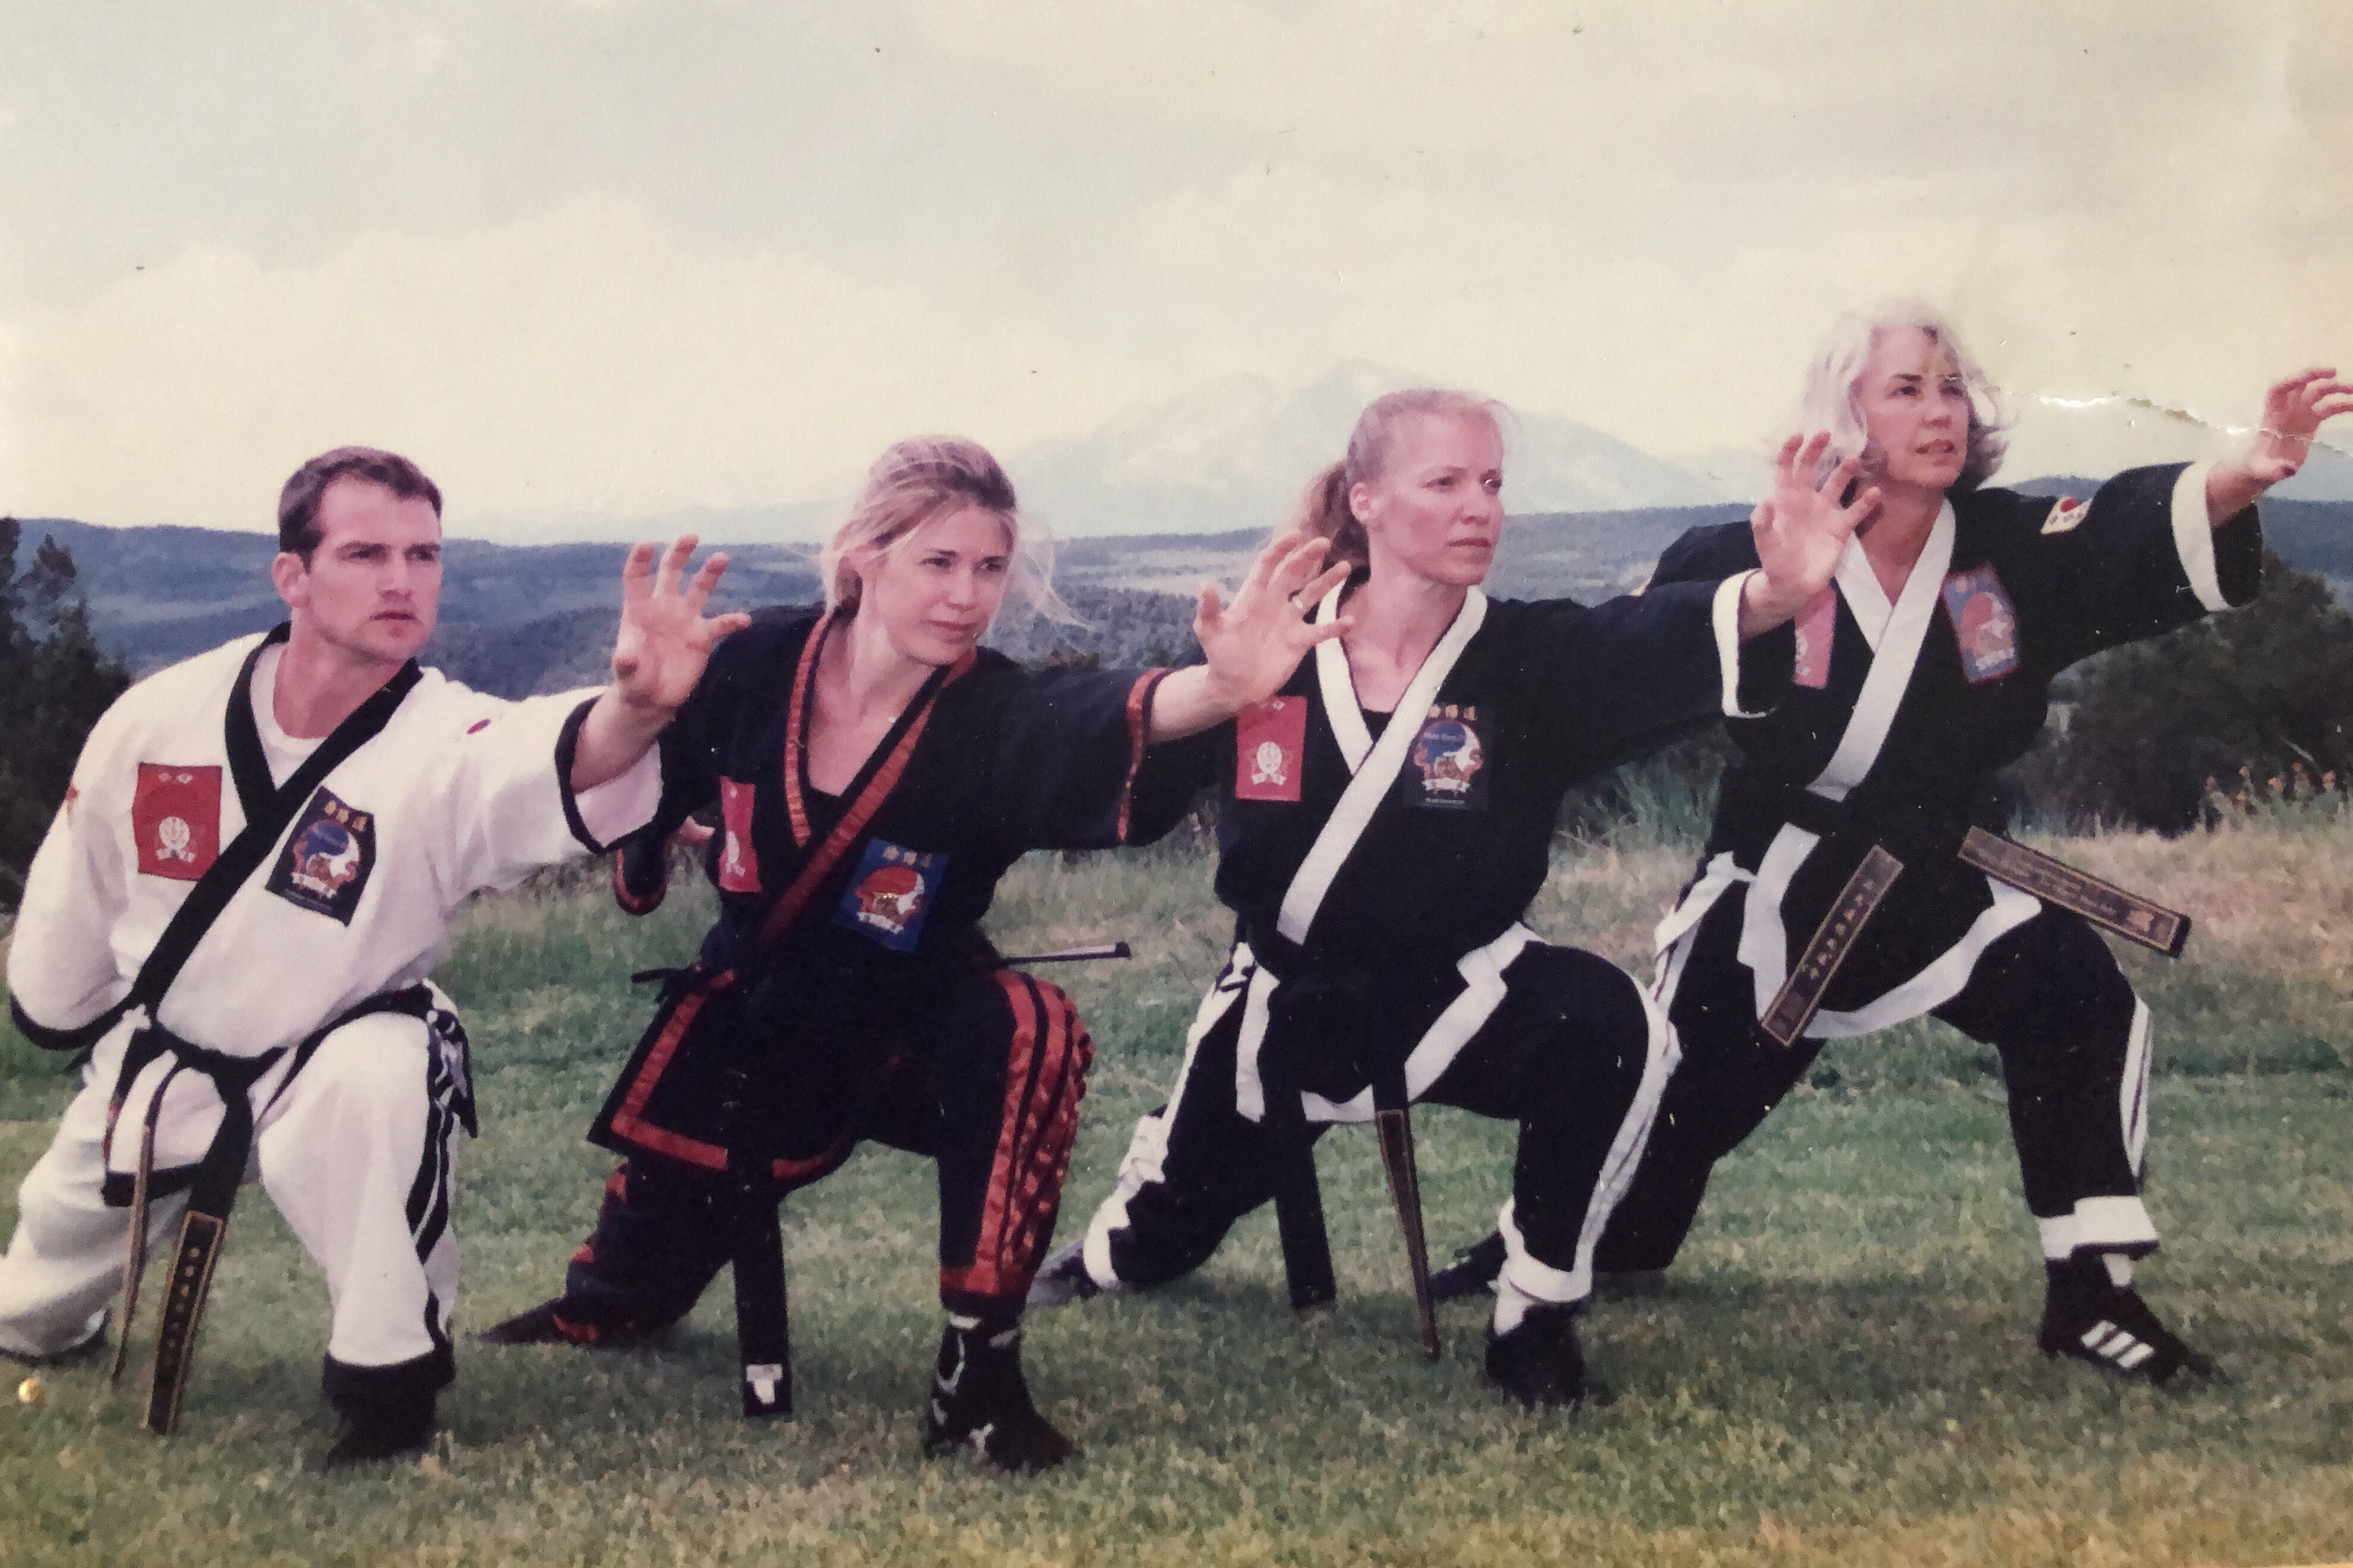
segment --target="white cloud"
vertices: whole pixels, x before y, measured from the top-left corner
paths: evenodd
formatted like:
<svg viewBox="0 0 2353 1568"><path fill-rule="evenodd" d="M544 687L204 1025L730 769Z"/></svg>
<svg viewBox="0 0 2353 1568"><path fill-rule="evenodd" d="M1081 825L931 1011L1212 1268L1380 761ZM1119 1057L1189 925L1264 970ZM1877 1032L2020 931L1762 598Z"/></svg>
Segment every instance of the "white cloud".
<svg viewBox="0 0 2353 1568"><path fill-rule="evenodd" d="M366 235L311 268L264 268L240 254L193 251L72 307L23 319L1 426L17 437L7 504L20 510L62 510L103 521L262 526L284 474L317 449L357 440L408 451L441 480L459 519L554 512L628 515L688 505L735 505L806 496L837 487L890 440L918 428L955 428L1009 447L1060 429L1071 407L1101 407L1134 395L1114 367L1074 355L1019 313L950 317L921 300L781 253L692 254L636 208L595 199L491 230L440 241L406 235Z"/></svg>

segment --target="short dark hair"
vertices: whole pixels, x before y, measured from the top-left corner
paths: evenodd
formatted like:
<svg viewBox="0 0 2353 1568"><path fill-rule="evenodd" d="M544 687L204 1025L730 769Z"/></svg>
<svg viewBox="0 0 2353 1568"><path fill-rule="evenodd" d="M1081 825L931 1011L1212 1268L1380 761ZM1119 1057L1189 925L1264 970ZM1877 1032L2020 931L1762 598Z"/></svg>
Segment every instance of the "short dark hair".
<svg viewBox="0 0 2353 1568"><path fill-rule="evenodd" d="M278 506L280 550L300 555L307 564L322 538L317 517L324 493L335 479L352 478L381 485L403 500L423 499L431 505L438 519L441 515L442 497L437 486L411 460L392 452L371 447L354 446L334 448L306 462L284 483Z"/></svg>

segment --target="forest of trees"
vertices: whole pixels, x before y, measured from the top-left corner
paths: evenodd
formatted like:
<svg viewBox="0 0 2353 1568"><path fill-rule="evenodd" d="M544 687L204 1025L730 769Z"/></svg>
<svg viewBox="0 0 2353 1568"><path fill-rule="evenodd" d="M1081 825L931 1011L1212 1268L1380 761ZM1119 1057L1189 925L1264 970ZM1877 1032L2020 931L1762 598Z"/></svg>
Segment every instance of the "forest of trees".
<svg viewBox="0 0 2353 1568"><path fill-rule="evenodd" d="M69 552L45 536L27 568L18 574L20 526L14 517L0 517L0 909L16 906L30 860L64 796L82 741L110 702L131 683L128 669L101 654L90 631L87 606Z"/></svg>

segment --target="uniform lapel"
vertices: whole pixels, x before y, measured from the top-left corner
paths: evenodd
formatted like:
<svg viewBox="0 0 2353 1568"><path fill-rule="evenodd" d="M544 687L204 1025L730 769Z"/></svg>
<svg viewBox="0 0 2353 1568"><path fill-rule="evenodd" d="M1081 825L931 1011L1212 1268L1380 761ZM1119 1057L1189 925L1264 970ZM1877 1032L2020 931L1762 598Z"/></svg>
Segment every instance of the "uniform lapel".
<svg viewBox="0 0 2353 1568"><path fill-rule="evenodd" d="M1340 638L1319 644L1315 651L1317 674L1325 716L1351 775L1358 772L1372 750L1372 740L1354 689L1352 676ZM1335 585L1320 603L1315 616L1318 625L1328 624L1336 617L1345 584Z"/></svg>
<svg viewBox="0 0 2353 1568"><path fill-rule="evenodd" d="M1472 586L1456 617L1406 689L1378 742L1371 747L1302 863L1283 898L1277 919L1278 932L1293 942L1303 942L1321 903L1405 762L1424 715L1461 654L1483 621L1487 602L1482 591ZM1337 639L1319 648L1319 676L1324 678L1327 719L1340 734L1338 711L1344 708L1360 731L1367 733L1342 655L1338 664L1345 692L1337 707L1332 702L1329 667L1321 660L1324 650L1338 651ZM1318 613L1336 605L1339 590L1335 589Z"/></svg>
<svg viewBox="0 0 2353 1568"><path fill-rule="evenodd" d="M1954 511L1948 500L1943 507L1874 647L1873 661L1846 728L1830 763L1808 788L1832 800L1841 800L1865 777L1880 755L1916 663L1952 556L1956 529ZM1852 592L1842 557L1840 579L1841 592ZM1856 609L1857 618L1870 636L1870 611ZM1874 593L1879 587L1865 561L1862 572ZM1850 552L1860 558L1860 547L1850 543Z"/></svg>

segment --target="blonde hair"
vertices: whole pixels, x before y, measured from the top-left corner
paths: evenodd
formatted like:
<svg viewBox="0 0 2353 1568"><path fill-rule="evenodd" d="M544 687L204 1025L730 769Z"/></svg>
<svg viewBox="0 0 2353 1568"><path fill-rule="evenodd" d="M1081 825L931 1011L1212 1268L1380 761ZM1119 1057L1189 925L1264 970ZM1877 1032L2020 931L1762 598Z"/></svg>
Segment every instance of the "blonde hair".
<svg viewBox="0 0 2353 1568"><path fill-rule="evenodd" d="M1332 542L1327 560L1360 570L1369 566L1368 542L1362 521L1356 517L1348 497L1355 485L1378 479L1394 452L1398 427L1410 416L1431 415L1482 418L1502 437L1508 410L1499 402L1464 392L1434 388L1409 388L1384 395L1364 409L1353 431L1343 459L1325 468L1310 482L1298 503L1293 524Z"/></svg>
<svg viewBox="0 0 2353 1568"><path fill-rule="evenodd" d="M879 559L931 520L966 505L992 514L1005 527L1012 564L1008 597L1057 620L1077 620L1050 588L1051 541L1041 533L1025 538L1014 488L997 460L980 444L956 437L929 436L904 439L887 448L871 468L856 501L819 552L818 565L828 611L855 613L862 589L852 555L870 552Z"/></svg>
<svg viewBox="0 0 2353 1568"><path fill-rule="evenodd" d="M1877 344L1887 332L1910 328L1922 331L1948 356L1968 390L1969 414L1964 466L1954 488L1966 490L1981 483L1998 468L2006 450L2010 418L1998 391L1936 309L1915 299L1893 299L1845 315L1833 324L1808 369L1792 430L1783 433L1808 437L1825 430L1832 436L1814 479L1818 484L1849 457L1861 458L1866 479L1875 475L1883 458L1872 449L1856 392Z"/></svg>

